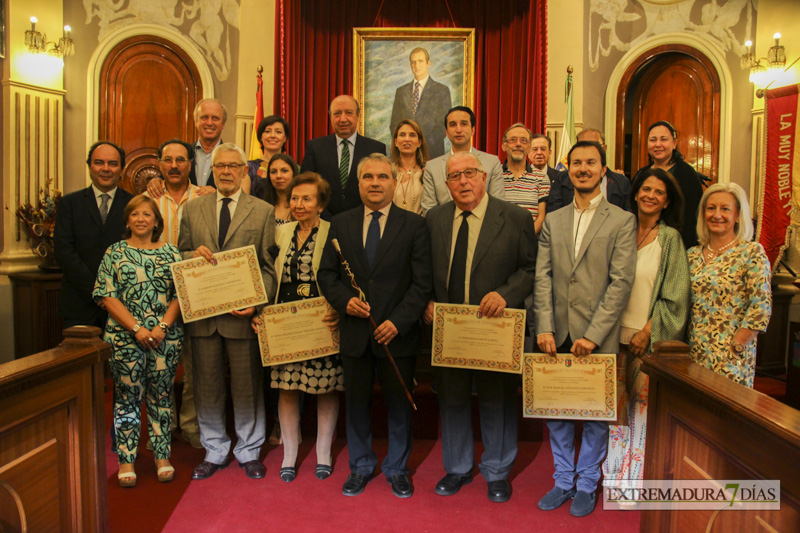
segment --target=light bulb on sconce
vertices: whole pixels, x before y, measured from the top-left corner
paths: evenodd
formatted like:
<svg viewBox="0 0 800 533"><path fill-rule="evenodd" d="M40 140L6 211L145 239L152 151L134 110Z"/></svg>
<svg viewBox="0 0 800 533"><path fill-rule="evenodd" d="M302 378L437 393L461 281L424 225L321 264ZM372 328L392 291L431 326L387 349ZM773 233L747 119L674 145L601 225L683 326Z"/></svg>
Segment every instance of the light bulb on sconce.
<svg viewBox="0 0 800 533"><path fill-rule="evenodd" d="M70 36L71 26L64 26L64 33L57 43L47 41L46 35L36 30L36 24L39 22L36 16L30 17L31 29L25 31L25 44L30 53L47 53L50 55L61 58L68 55L74 55L75 51L74 42ZM48 45L52 45L52 47L48 49Z"/></svg>
<svg viewBox="0 0 800 533"><path fill-rule="evenodd" d="M780 43L781 34L777 32L773 35L774 45L769 48L766 58L757 59L752 49L753 42L749 39L744 43L746 50L741 56L740 60L741 68L749 70L749 81L753 83L760 89L772 84L776 78L786 65L786 58L785 49Z"/></svg>

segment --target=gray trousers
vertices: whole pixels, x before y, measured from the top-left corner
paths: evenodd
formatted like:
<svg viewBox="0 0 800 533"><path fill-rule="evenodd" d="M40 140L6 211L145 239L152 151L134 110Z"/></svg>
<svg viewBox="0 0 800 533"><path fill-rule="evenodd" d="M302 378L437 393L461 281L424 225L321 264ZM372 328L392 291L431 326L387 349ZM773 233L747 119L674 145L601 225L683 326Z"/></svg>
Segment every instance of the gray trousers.
<svg viewBox="0 0 800 533"><path fill-rule="evenodd" d="M226 339L216 332L208 337L192 337L194 390L201 442L206 451L205 461L222 465L229 455L231 440L226 431L226 387L225 356L227 352L230 369L235 431L238 440L233 450L234 455L240 463L259 459L260 450L265 440L265 413L263 395L263 376L261 363L258 353L258 339Z"/></svg>
<svg viewBox="0 0 800 533"><path fill-rule="evenodd" d="M450 474L467 475L474 466L474 443L472 419L472 384L474 378L478 393L481 432L484 449L479 467L481 473L487 481L505 480L514 463L518 447L518 420L517 413L518 397L517 392L519 379L518 375L500 372L436 367L442 431L443 460L445 471Z"/></svg>

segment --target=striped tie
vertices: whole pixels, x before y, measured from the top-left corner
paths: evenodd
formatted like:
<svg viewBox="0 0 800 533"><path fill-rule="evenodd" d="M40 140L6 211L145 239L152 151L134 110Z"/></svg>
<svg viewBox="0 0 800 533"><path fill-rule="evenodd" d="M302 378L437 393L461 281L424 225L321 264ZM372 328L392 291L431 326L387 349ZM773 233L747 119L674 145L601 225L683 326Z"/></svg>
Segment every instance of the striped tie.
<svg viewBox="0 0 800 533"><path fill-rule="evenodd" d="M350 158L349 145L349 141L346 139L341 142L342 150L341 155L339 171L342 190L346 187L350 170L349 167Z"/></svg>
<svg viewBox="0 0 800 533"><path fill-rule="evenodd" d="M103 225L106 221L108 214L110 195L106 193L102 193L100 196L101 200L101 203L99 207L100 214Z"/></svg>

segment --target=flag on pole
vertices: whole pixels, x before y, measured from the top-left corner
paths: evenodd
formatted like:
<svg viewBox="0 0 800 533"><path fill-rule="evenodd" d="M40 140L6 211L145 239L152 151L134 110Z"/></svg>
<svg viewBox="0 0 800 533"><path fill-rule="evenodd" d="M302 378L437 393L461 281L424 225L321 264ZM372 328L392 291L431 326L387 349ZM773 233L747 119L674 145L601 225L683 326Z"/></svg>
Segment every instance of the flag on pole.
<svg viewBox="0 0 800 533"><path fill-rule="evenodd" d="M262 74L263 68L259 64L257 78L256 103L251 139L250 143L249 158L250 160L261 159L263 158L263 154L257 134L257 130L258 126L264 117L262 84Z"/></svg>
<svg viewBox="0 0 800 533"><path fill-rule="evenodd" d="M565 86L565 100L567 104L567 108L565 120L560 141L558 154L556 158L556 170L565 170L567 167L567 156L569 151L576 140L573 107L573 89L572 68L570 65L567 69L567 76Z"/></svg>

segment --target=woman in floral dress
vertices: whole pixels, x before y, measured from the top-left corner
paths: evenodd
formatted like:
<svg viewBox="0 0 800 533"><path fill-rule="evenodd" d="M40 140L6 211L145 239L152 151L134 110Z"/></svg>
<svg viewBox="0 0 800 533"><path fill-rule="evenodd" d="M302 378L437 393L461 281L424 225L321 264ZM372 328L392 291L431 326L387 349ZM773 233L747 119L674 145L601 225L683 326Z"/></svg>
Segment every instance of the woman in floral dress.
<svg viewBox="0 0 800 533"><path fill-rule="evenodd" d="M766 330L771 313L772 302L770 266L762 244L752 242L753 228L747 197L743 189L735 183L717 183L708 188L701 199L697 227L700 244L690 249L688 255L690 268L692 309L689 331L690 355L694 361L743 385L752 388L755 371L757 334Z"/></svg>

